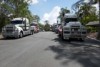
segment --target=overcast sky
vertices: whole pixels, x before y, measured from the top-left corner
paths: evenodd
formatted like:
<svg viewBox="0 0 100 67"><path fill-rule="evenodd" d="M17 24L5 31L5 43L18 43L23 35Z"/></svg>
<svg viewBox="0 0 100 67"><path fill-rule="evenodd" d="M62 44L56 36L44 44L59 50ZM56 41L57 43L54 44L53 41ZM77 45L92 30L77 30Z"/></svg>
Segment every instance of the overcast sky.
<svg viewBox="0 0 100 67"><path fill-rule="evenodd" d="M73 12L71 8L74 3L78 1L79 0L32 0L31 5L30 3L29 9L32 13L33 14L38 15L41 19L41 23L45 23L42 21L49 20L50 24L56 23L57 19L57 17L59 14L60 10L62 7L66 7Z"/></svg>

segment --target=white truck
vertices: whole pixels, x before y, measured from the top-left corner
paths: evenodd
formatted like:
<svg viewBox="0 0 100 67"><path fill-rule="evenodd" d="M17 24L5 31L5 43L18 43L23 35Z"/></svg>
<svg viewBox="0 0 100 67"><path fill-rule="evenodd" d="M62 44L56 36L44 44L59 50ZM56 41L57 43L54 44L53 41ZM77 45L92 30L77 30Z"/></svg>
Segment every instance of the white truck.
<svg viewBox="0 0 100 67"><path fill-rule="evenodd" d="M10 37L21 38L26 35L33 34L33 31L30 26L29 20L26 18L20 17L22 18L18 17L20 18L14 18L12 19L10 24L5 25L2 29L2 34L4 38Z"/></svg>
<svg viewBox="0 0 100 67"><path fill-rule="evenodd" d="M77 15L73 14L65 14L62 24L62 33L59 34L62 34L62 39L68 39L68 40L72 38L76 38L82 40L83 42L85 38L87 33L86 27L81 24L78 20Z"/></svg>

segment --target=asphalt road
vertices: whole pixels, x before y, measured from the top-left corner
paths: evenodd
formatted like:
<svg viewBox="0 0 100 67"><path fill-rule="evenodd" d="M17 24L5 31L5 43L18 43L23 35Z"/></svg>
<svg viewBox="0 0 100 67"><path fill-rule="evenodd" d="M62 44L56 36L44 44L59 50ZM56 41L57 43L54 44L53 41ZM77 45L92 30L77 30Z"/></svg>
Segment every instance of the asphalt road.
<svg viewBox="0 0 100 67"><path fill-rule="evenodd" d="M52 32L41 32L30 36L28 36L18 39L0 39L0 67L100 67L100 42L95 41L87 38L86 39L84 42L76 41L78 40L73 40L70 42L69 43L66 39L66 41L63 41L57 36L58 35Z"/></svg>

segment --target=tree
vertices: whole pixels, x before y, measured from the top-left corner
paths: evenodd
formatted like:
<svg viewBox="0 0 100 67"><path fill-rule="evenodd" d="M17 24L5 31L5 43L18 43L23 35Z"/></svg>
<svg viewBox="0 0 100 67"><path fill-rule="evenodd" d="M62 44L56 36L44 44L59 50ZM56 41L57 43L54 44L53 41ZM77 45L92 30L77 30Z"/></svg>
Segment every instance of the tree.
<svg viewBox="0 0 100 67"><path fill-rule="evenodd" d="M74 9L76 9L77 7L78 11L77 13L79 17L81 17L81 21L83 24L86 24L87 22L89 22L89 21L96 21L96 20L99 20L100 21L100 0L90 0L90 2L87 3L84 3L84 0L80 0L76 3L73 6ZM96 4L99 3L99 19L98 19L98 16L96 15L96 10L95 10L95 7L92 7L93 4ZM98 39L100 39L100 26L98 27L98 36L97 36ZM81 7L81 10L80 7ZM86 22L84 23L84 22ZM100 24L99 25L100 25Z"/></svg>
<svg viewBox="0 0 100 67"><path fill-rule="evenodd" d="M99 39L100 41L100 0L98 0L99 6L99 23L98 34L97 39Z"/></svg>
<svg viewBox="0 0 100 67"><path fill-rule="evenodd" d="M17 17L24 17L28 18L31 23L33 21L33 17L34 17L28 9L29 3L28 2L30 1L31 3L31 0L4 0L0 0L0 31L1 29L4 25L5 25L9 23L10 19Z"/></svg>
<svg viewBox="0 0 100 67"><path fill-rule="evenodd" d="M90 0L91 1L87 3L85 2L83 1L85 0L79 0L79 1L75 3L72 7L76 12L77 16L78 14L79 20L83 23L81 24L85 24L84 25L91 21L96 21L98 19L96 13L96 7L94 7L90 4L93 3L93 2L94 1Z"/></svg>
<svg viewBox="0 0 100 67"><path fill-rule="evenodd" d="M80 20L84 25L91 21L96 21L98 19L96 13L96 8L88 4L84 3L84 5L80 7L79 12L78 10L78 15Z"/></svg>
<svg viewBox="0 0 100 67"><path fill-rule="evenodd" d="M8 0L0 0L0 32L1 30L1 29L4 25L9 23L10 17L9 19L10 14L14 12L13 9L13 5L12 7L13 3L12 5L11 0L7 1ZM11 4L10 5L10 3L11 3Z"/></svg>
<svg viewBox="0 0 100 67"><path fill-rule="evenodd" d="M40 18L38 15L34 15L33 20L37 21L38 24L40 20Z"/></svg>
<svg viewBox="0 0 100 67"><path fill-rule="evenodd" d="M44 25L40 23L38 23L39 26L41 31L45 30L44 29Z"/></svg>
<svg viewBox="0 0 100 67"><path fill-rule="evenodd" d="M44 30L46 31L50 31L50 25L48 20L45 21L46 24L44 26Z"/></svg>
<svg viewBox="0 0 100 67"><path fill-rule="evenodd" d="M63 18L66 13L71 13L69 12L71 11L66 8L61 8L61 9L60 13L59 18L61 18L61 23L63 20Z"/></svg>

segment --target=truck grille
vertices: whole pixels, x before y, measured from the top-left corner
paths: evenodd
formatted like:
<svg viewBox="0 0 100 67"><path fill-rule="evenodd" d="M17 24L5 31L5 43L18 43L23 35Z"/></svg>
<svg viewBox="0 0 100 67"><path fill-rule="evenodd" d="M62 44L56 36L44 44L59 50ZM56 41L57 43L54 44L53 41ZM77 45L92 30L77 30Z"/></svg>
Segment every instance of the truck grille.
<svg viewBox="0 0 100 67"><path fill-rule="evenodd" d="M80 27L75 27L77 28L71 28L71 34L81 34L80 29Z"/></svg>
<svg viewBox="0 0 100 67"><path fill-rule="evenodd" d="M86 32L82 32L82 34L86 34Z"/></svg>
<svg viewBox="0 0 100 67"><path fill-rule="evenodd" d="M13 32L13 27L6 27L6 32L9 33Z"/></svg>
<svg viewBox="0 0 100 67"><path fill-rule="evenodd" d="M81 32L70 32L73 34L81 34Z"/></svg>
<svg viewBox="0 0 100 67"><path fill-rule="evenodd" d="M69 34L71 32L69 31L64 31L65 34Z"/></svg>
<svg viewBox="0 0 100 67"><path fill-rule="evenodd" d="M13 30L6 30L6 32L13 32Z"/></svg>

